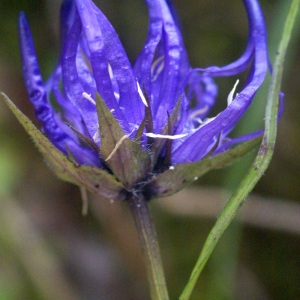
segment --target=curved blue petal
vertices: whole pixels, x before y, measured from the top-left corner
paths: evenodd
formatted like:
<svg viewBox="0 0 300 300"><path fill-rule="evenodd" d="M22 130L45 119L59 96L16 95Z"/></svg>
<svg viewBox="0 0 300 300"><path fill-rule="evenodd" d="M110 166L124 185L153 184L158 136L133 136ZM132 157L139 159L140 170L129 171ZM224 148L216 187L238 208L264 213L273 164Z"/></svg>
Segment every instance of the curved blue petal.
<svg viewBox="0 0 300 300"><path fill-rule="evenodd" d="M226 140L223 140L222 144L219 145L214 152L213 155L216 155L225 151L229 149L234 145L238 143L245 142L256 138L264 133L264 130L257 130L257 131L231 139ZM280 92L279 97L279 103L278 118L277 116L278 121L279 121L282 115L284 107L283 106L284 102L283 104L284 93Z"/></svg>
<svg viewBox="0 0 300 300"><path fill-rule="evenodd" d="M98 119L95 105L89 101L83 96L83 92L89 92L84 90L79 77L77 67L77 54L81 33L82 28L79 17L77 13L75 13L74 21L67 35L63 49L61 61L62 69L62 77L64 89L68 100L72 102L75 107L76 107L80 113L81 117L85 124L91 137L97 132L98 128Z"/></svg>
<svg viewBox="0 0 300 300"><path fill-rule="evenodd" d="M90 137L91 136L83 122L79 109L80 107L76 101L70 101L64 89L61 89L62 83L62 64L64 57L64 49L62 47L59 61L56 68L46 83L46 88L49 94L52 92L61 110L62 118L66 123L71 125L80 132ZM64 0L61 6L60 13L60 23L61 45L65 45L70 30L74 22L76 12L76 8L74 5L72 0ZM82 54L79 49L77 52L76 63L79 80L82 85L85 92L94 96L96 88L93 78L88 71L88 68ZM67 131L68 135L74 136L74 132L68 127L63 129ZM63 126L63 121L60 125Z"/></svg>
<svg viewBox="0 0 300 300"><path fill-rule="evenodd" d="M125 51L122 46L114 29L102 13L92 2L93 1L75 1L79 13L89 52L89 56L98 91L110 109L114 109L114 114L126 130L131 130L134 126L142 121L144 110L143 105L138 93L136 81L130 64ZM118 84L119 96L117 100L114 93L115 89L112 82L113 77ZM135 125L133 126L128 126L128 123Z"/></svg>
<svg viewBox="0 0 300 300"><path fill-rule="evenodd" d="M149 24L148 35L146 43L136 62L134 69L139 81L144 87L151 99L150 100L154 117L154 131L158 133L167 121L167 112L172 111L179 97L183 97L185 90L188 90L187 99L194 104L185 108L204 112L201 116L207 115L215 101L217 90L216 86L209 76L205 75L200 75L197 73L190 75L191 68L188 59L179 28L178 20L171 2L169 1L155 0L157 1L147 1L149 13ZM181 118L180 122L184 124L178 124L177 131L184 126L185 118Z"/></svg>
<svg viewBox="0 0 300 300"><path fill-rule="evenodd" d="M75 5L74 7L73 0L63 0L62 3L60 10L60 34L61 44L63 45L69 31L74 21Z"/></svg>
<svg viewBox="0 0 300 300"><path fill-rule="evenodd" d="M182 39L169 8L165 1L161 0L147 1L149 13L149 27L147 40L145 45L135 64L135 71L139 81L144 87L150 98L154 120L154 131L159 132L167 121L167 112L172 111L180 95L183 91L183 87L181 83L181 77L180 68L183 57L183 44Z"/></svg>
<svg viewBox="0 0 300 300"><path fill-rule="evenodd" d="M249 37L247 46L243 54L235 61L225 66L221 67L216 66L212 66L205 68L196 68L192 70L190 76L191 76L196 72L200 72L204 74L208 74L210 76L214 77L229 76L233 76L242 72L248 67L252 59L254 50L254 44L253 37L251 34Z"/></svg>
<svg viewBox="0 0 300 300"><path fill-rule="evenodd" d="M172 15L165 1L158 1L154 1L159 8L160 6L160 12L163 23L163 27L162 40L157 50L162 53L164 62L162 73L162 78L161 78L159 95L153 108L154 116L157 119L165 120L167 111L171 111L177 102L179 96L178 92L180 87L180 66L182 58L183 48L183 44L180 32L179 32Z"/></svg>
<svg viewBox="0 0 300 300"><path fill-rule="evenodd" d="M138 93L136 79L131 64L123 47L113 27L101 11L93 4L94 10L96 16L103 35L102 37L104 42L104 50L107 60L110 65L114 77L118 85L119 95L119 105L122 109L125 116L129 123L139 124L142 120L144 115L144 105L142 102Z"/></svg>
<svg viewBox="0 0 300 300"><path fill-rule="evenodd" d="M28 23L24 13L20 13L19 18L19 36L24 79L30 100L34 107L36 117L40 122L42 126L42 130L48 137L53 144L62 152L67 155L69 149L77 161L82 164L86 164L96 166L100 166L100 161L96 152L86 148L81 147L62 130L59 126L56 119L54 110L49 103L47 93L42 79L32 38Z"/></svg>
<svg viewBox="0 0 300 300"><path fill-rule="evenodd" d="M250 74L248 79L248 83L245 87L235 98L227 108L211 121L203 125L194 133L185 140L180 146L173 150L172 157L174 163L193 161L199 160L214 147L219 135L223 132L228 132L236 123L244 113L251 103L256 92L264 80L268 66L268 62L266 36L265 26L263 16L259 5L257 1L249 0L244 0L249 20L250 34L253 40L254 46L253 57L254 61L253 70Z"/></svg>
<svg viewBox="0 0 300 300"><path fill-rule="evenodd" d="M120 122L125 130L131 130L122 112L114 95L111 80L109 75L108 64L104 49L104 44L102 31L100 27L96 16L94 12L93 6L91 1L74 1L77 9L77 13L79 17L78 21L82 27L84 36L82 38L87 47L88 53L85 53L88 55L91 66L95 80L97 88L97 90L105 102L109 109L114 110L114 115Z"/></svg>
<svg viewBox="0 0 300 300"><path fill-rule="evenodd" d="M137 58L134 68L135 73L141 86L143 86L150 97L153 93L152 88L152 79L153 75L151 71L152 71L152 66L154 62L156 49L161 39L162 33L162 26L163 24L161 16L160 18L159 8L155 4L155 3L151 1L147 1L148 8L149 12L149 26L147 39L145 44L141 52ZM151 97L150 102L153 103L153 97Z"/></svg>
<svg viewBox="0 0 300 300"><path fill-rule="evenodd" d="M24 13L20 13L19 18L19 38L21 50L21 56L22 60L23 72L26 87L28 92L29 98L35 109L35 114L37 118L41 123L43 127L43 131L48 135L52 137L53 141L59 143L65 138L63 133L60 129L55 122L54 117L54 113L53 109L49 104L47 99L47 95L42 78L39 67L35 50L34 45L28 23L26 17Z"/></svg>
<svg viewBox="0 0 300 300"><path fill-rule="evenodd" d="M61 121L59 126L64 127L63 130L69 135L75 138L78 138L74 135L74 131L71 130L68 125L63 125L65 122L70 125L71 125L79 131L83 133L87 130L86 129L83 124L81 116L77 108L73 104L67 97L64 93L64 91L60 91L60 87L62 79L61 68L59 64L56 69L48 79L45 84L45 88L47 92L48 96L52 93L56 101L59 106L59 111L56 113L59 114L59 118Z"/></svg>
<svg viewBox="0 0 300 300"><path fill-rule="evenodd" d="M200 74L197 70L199 69L191 69L186 49L182 41L182 56L180 68L181 76L184 80L182 86L183 86L182 90L188 89L187 93L188 101L193 101L193 110L199 112L199 110L206 111L205 113L201 113L201 118L204 118L208 113L214 104L218 92L217 86L212 79L210 74ZM177 26L178 30L180 30L180 22L174 6L172 0L165 0L168 6L173 17L174 21Z"/></svg>
<svg viewBox="0 0 300 300"><path fill-rule="evenodd" d="M217 85L214 82L210 76L204 75L195 72L192 76L188 75L188 81L186 87L188 88L188 92L187 96L190 101L194 99L194 103L192 107L190 107L190 111L191 119L195 117L199 118L203 120L208 114L215 103L215 101L218 91ZM194 115L194 117L191 116Z"/></svg>

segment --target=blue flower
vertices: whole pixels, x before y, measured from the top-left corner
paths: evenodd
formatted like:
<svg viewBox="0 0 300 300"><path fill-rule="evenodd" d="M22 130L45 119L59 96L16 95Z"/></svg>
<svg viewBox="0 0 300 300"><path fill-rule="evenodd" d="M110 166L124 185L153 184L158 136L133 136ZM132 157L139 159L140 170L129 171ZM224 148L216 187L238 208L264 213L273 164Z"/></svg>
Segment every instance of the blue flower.
<svg viewBox="0 0 300 300"><path fill-rule="evenodd" d="M236 143L253 139L260 134L257 132L233 139L228 136L251 103L258 89L263 82L269 65L267 51L266 33L264 21L260 6L256 0L244 0L249 22L249 35L246 50L238 60L226 66L193 69L190 64L171 1L161 0L147 0L149 15L149 25L147 39L133 67L132 66L114 28L100 10L89 0L66 1L61 6L61 30L62 40L60 57L56 67L49 79L45 83L41 75L30 30L24 12L19 15L19 27L21 51L24 76L29 98L34 107L36 117L41 123L42 131L56 148L77 164L97 167L114 174L114 167L109 162L125 139L129 139L138 145L141 150L147 153L145 157L147 169L139 179L145 181L153 176L180 164L194 163L227 151ZM208 117L217 95L217 87L212 78L219 76L231 76L239 74L249 68L251 68L244 86L235 94L235 87L229 94L226 108L215 117ZM124 133L123 137L114 142L115 147L104 158L102 149L108 134L104 132L107 125L100 117L97 101L102 101ZM53 104L52 94L57 105ZM122 182L121 175L116 177Z"/></svg>

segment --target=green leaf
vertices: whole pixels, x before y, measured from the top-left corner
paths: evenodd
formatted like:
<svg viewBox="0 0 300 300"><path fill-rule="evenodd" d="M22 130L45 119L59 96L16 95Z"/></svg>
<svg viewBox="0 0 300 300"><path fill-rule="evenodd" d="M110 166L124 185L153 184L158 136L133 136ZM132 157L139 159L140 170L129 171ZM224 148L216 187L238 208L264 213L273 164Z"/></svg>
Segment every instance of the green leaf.
<svg viewBox="0 0 300 300"><path fill-rule="evenodd" d="M129 189L136 183L144 179L150 171L151 165L150 155L144 150L140 146L137 142L131 140L128 135L126 135L111 112L97 93L96 99L101 139L101 156L105 161L115 176Z"/></svg>
<svg viewBox="0 0 300 300"><path fill-rule="evenodd" d="M267 100L267 104L265 116L265 131L259 151L254 161L247 174L243 179L238 188L227 203L207 238L187 284L179 298L181 300L188 300L204 267L215 247L227 228L234 218L240 206L267 169L271 160L273 154L276 139L278 116L279 94L281 85L283 70L285 56L298 11L300 0L293 0L285 23L281 39L276 53L276 57Z"/></svg>
<svg viewBox="0 0 300 300"><path fill-rule="evenodd" d="M261 140L260 136L255 139L235 147L225 152L209 158L206 158L198 162L192 163L183 164L179 164L174 167L170 167L167 171L156 176L151 179L145 186L146 191L150 198L165 196L169 196L177 192L193 182L206 173L211 170L214 169L222 168L229 165L234 161L242 157L257 145Z"/></svg>
<svg viewBox="0 0 300 300"><path fill-rule="evenodd" d="M79 166L73 163L50 142L35 126L14 104L4 93L1 93L2 98L33 140L45 158L49 166L57 176L61 179L86 188L90 191L109 199L122 200L124 199L123 190L124 189L123 185L119 182L111 175L102 169L86 166Z"/></svg>

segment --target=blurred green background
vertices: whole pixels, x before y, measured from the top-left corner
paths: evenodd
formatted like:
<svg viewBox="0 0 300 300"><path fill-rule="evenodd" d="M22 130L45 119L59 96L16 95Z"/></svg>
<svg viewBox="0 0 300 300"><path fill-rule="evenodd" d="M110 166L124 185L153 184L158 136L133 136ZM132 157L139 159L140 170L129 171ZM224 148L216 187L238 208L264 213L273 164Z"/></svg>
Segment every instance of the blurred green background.
<svg viewBox="0 0 300 300"><path fill-rule="evenodd" d="M60 181L51 173L26 133L4 104L0 102L0 300L41 299L149 299L145 273L135 230L126 203L111 203L90 195L90 214L86 217L81 216L81 202L78 188ZM221 240L198 283L192 299L300 299L300 145L299 136L300 128L299 25L294 32L293 39L287 57L282 89L285 94L285 111L280 123L275 154L269 169L243 207L236 221ZM157 228L171 300L177 299L185 285L207 235L228 195L222 190L232 190L239 182L253 157L249 155L230 168L212 172L200 179L196 185L171 199L154 200L151 205ZM43 74L47 78L56 62L59 49L58 16L60 1L48 0L14 1L0 0L0 90L5 92L30 119L34 120L33 110L28 101L22 78L18 47L17 26L18 11L25 11L30 22ZM176 0L175 4L180 18L185 42L192 66L225 65L240 56L246 44L247 30L246 16L241 0ZM108 17L116 28L132 62L143 45L147 30L147 10L142 0L101 0L95 1ZM270 55L272 62L290 0L261 0L269 33ZM236 132L247 132L262 126L267 84L257 96L254 104ZM213 112L225 108L227 96L237 78L217 79L219 86L218 102Z"/></svg>

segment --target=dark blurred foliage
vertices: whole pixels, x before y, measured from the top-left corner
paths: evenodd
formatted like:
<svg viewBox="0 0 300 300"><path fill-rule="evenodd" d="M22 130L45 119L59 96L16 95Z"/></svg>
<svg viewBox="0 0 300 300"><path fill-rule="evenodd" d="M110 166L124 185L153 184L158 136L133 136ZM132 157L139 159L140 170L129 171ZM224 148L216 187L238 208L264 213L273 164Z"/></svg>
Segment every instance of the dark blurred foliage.
<svg viewBox="0 0 300 300"><path fill-rule="evenodd" d="M111 203L90 195L90 214L86 217L81 216L81 202L78 188L58 180L50 171L23 129L5 106L0 104L0 299L149 299L143 264L135 231L126 203ZM232 226L222 239L200 279L192 299L300 299L300 248L299 227L290 232L248 226L237 223ZM33 111L28 101L22 78L18 47L17 18L19 10L25 11L30 22L43 74L47 78L55 64L59 51L59 37L58 16L60 1L0 0L0 90L5 92L30 119L34 120ZM180 18L185 42L193 66L223 65L236 59L242 52L246 44L247 26L242 1L208 0L176 0L175 4ZM285 203L299 204L300 189L299 96L299 25L288 53L282 89L285 93L285 111L279 125L278 140L274 157L269 169L255 189L255 193L264 196L267 203L269 198L282 198ZM160 206L163 200L153 200L152 206L163 256L171 299L177 299L187 281L202 245L215 219L210 217L178 216ZM147 10L142 0L100 0L96 2L109 18L119 34L132 63L142 47L147 31ZM232 167L221 171L214 171L199 180L199 202L204 186L217 190L221 187L234 188L242 177L249 164L249 156ZM287 4L291 1L260 0L265 13L271 44L270 54L272 62L282 28L283 19L287 12ZM242 127L246 132L261 126L267 86L258 96ZM219 86L218 103L213 112L224 108L227 96L236 78L217 79ZM188 207L190 198L182 198Z"/></svg>

